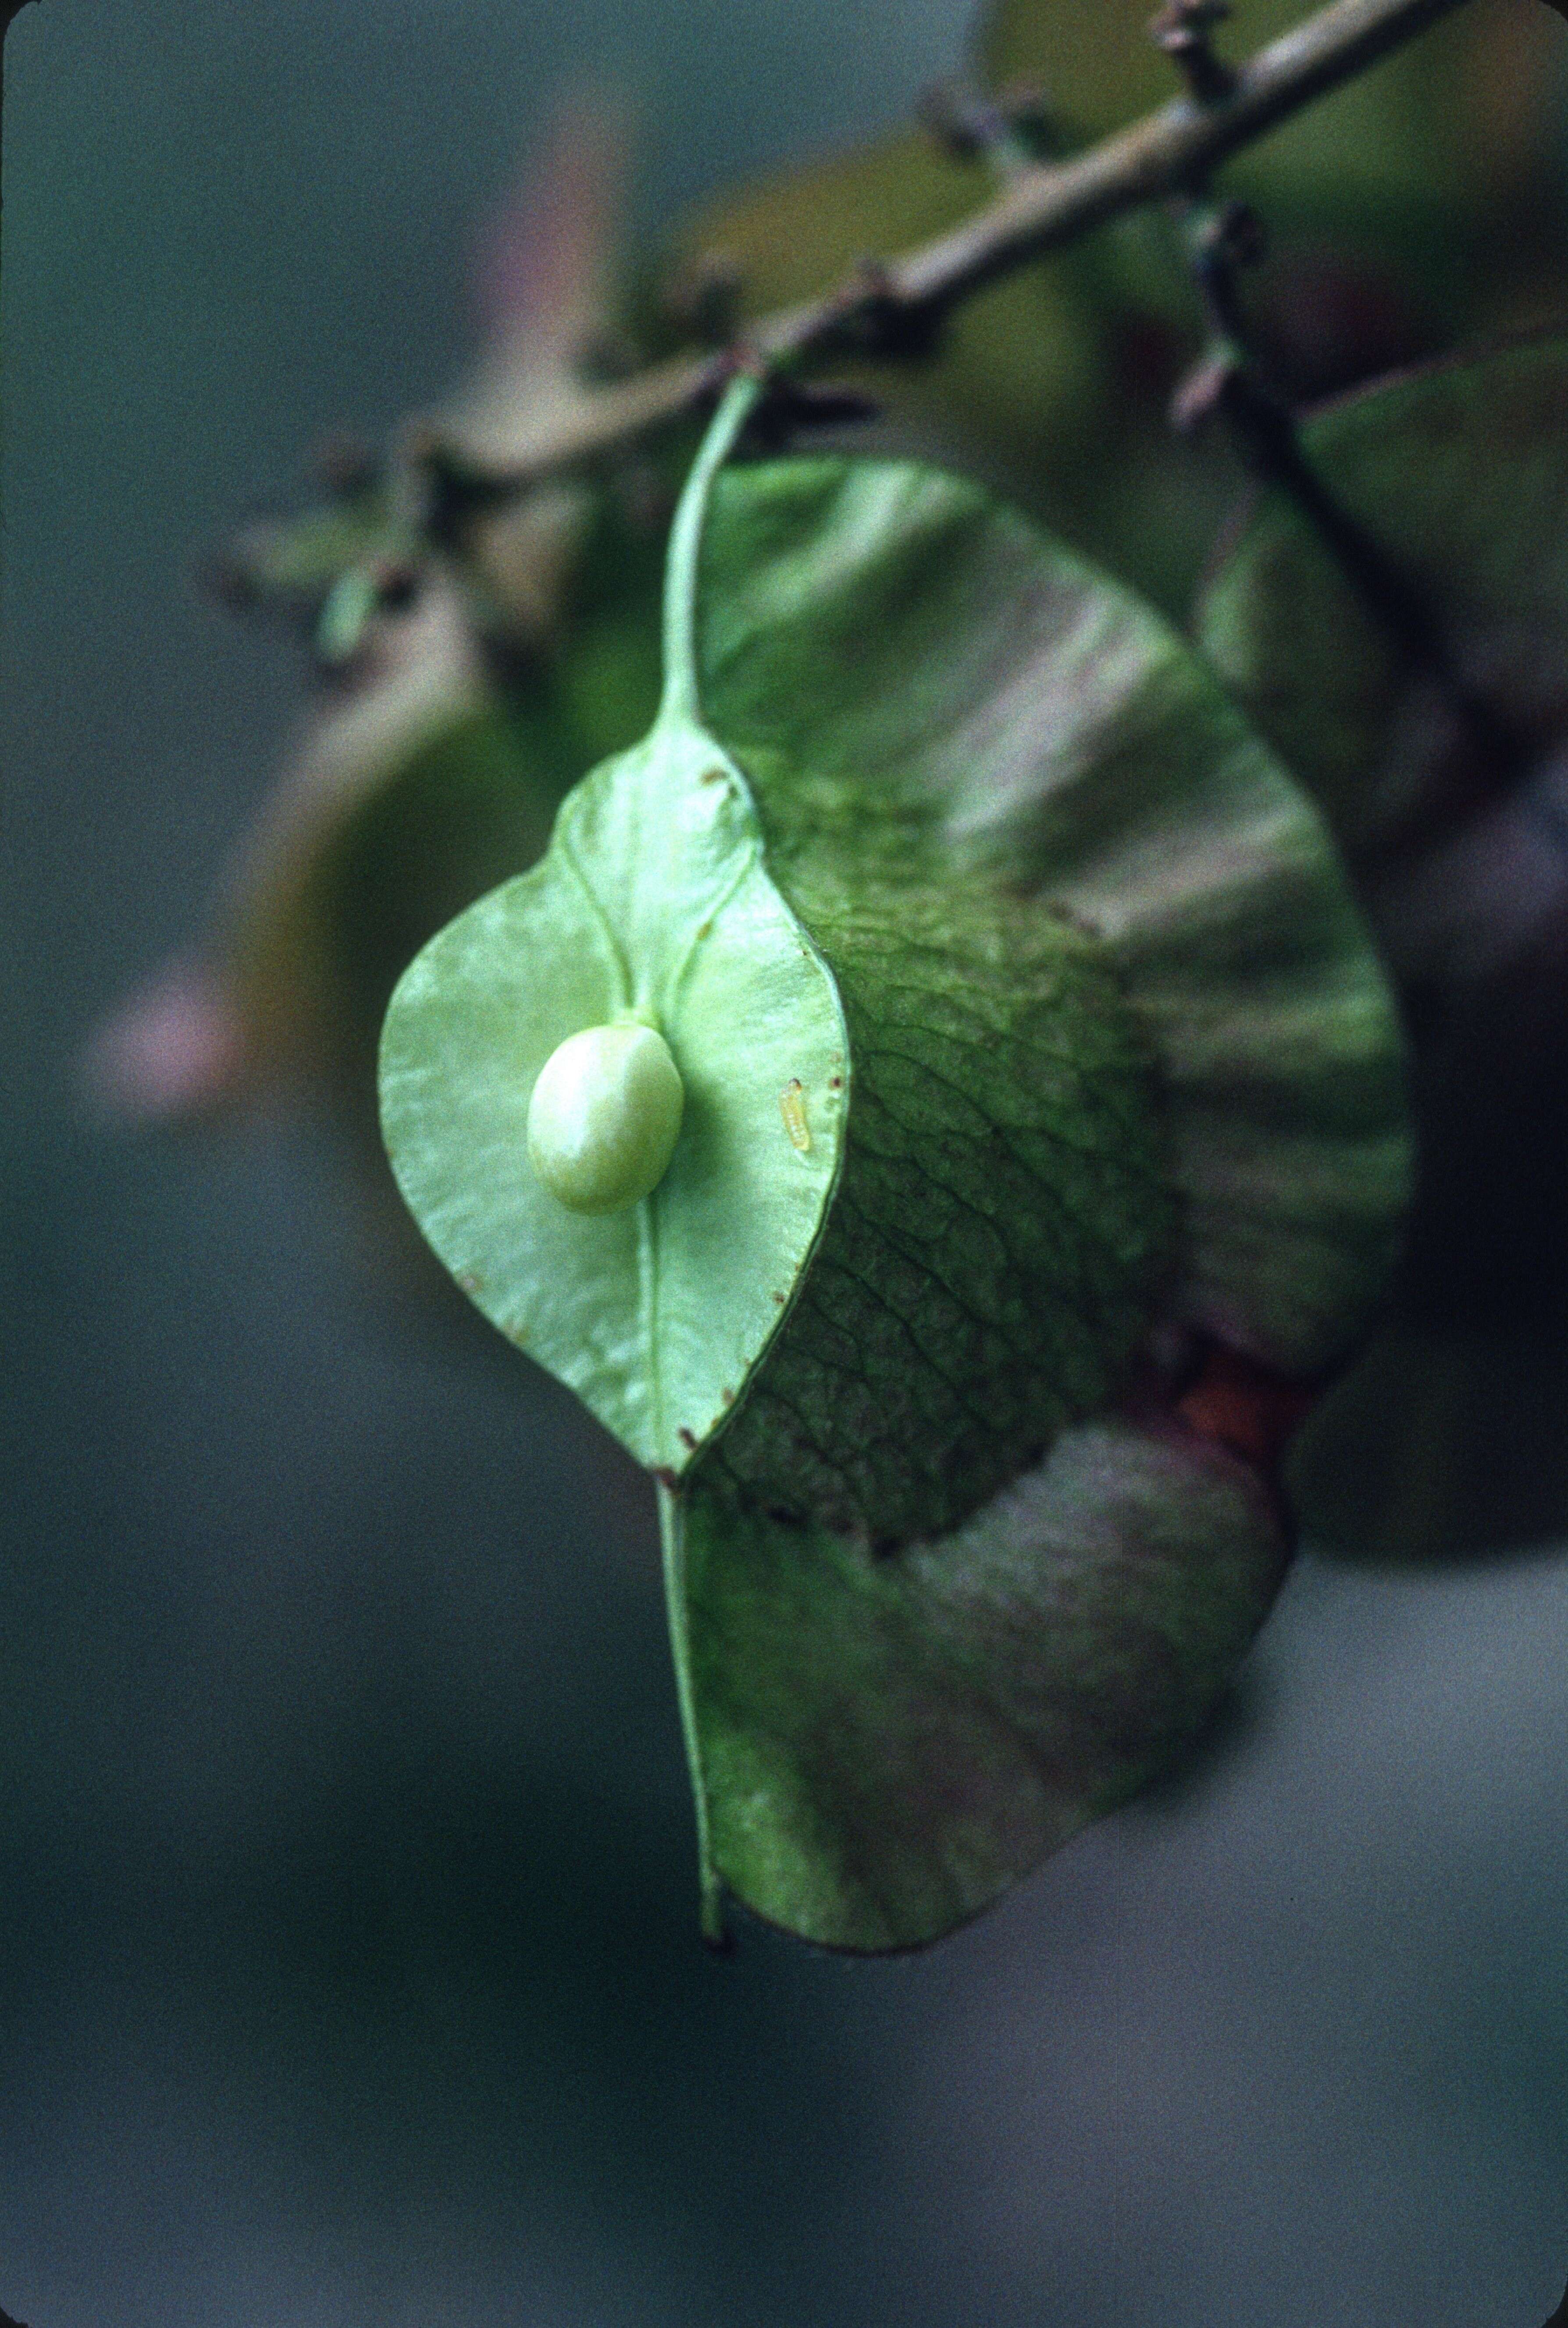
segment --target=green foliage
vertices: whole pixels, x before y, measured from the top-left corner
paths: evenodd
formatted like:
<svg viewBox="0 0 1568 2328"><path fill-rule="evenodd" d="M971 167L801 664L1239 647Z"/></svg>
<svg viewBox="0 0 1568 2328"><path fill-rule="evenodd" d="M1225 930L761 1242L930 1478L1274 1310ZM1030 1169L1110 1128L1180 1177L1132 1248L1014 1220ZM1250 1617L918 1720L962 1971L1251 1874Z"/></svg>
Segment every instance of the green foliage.
<svg viewBox="0 0 1568 2328"><path fill-rule="evenodd" d="M1385 1273L1405 1186L1399 1042L1376 968L1313 814L1161 622L972 484L906 464L794 461L714 474L752 388L740 385L699 461L671 540L665 705L643 745L597 769L566 802L544 863L471 908L422 952L397 990L382 1044L383 1121L398 1179L432 1243L485 1312L575 1387L664 1482L671 1618L709 1873L790 1928L850 1948L913 1945L961 1919L1189 1737L1268 1602L1282 1549L1264 1489L1224 1450L1122 1407L1153 1329L1208 1335L1268 1365L1315 1370L1354 1333ZM558 1203L526 1161L530 1093L559 1044L632 1014L666 1037L688 1098L668 1171L642 1203L591 1219Z"/></svg>
<svg viewBox="0 0 1568 2328"><path fill-rule="evenodd" d="M712 740L689 723L662 719L643 746L602 766L570 795L541 865L477 903L430 943L403 976L388 1017L381 1059L382 1119L398 1182L435 1249L487 1317L575 1389L644 1465L677 1475L724 1416L773 1335L814 1245L838 1167L847 1044L832 981L764 868L759 828L744 783ZM671 1167L645 1204L589 1220L564 1206L528 1161L528 1115L536 1077L563 1040L624 1012L644 1013L668 1041L686 1092L684 1119ZM803 1084L812 1131L803 1153L788 1136L778 1101L792 1080Z"/></svg>
<svg viewBox="0 0 1568 2328"><path fill-rule="evenodd" d="M862 897L873 881L936 887L980 930L1007 896L1028 897L1038 919L1086 933L1115 981L1162 1087L1167 1163L1185 1223L1171 1298L1184 1320L1223 1335L1270 1364L1310 1371L1341 1349L1385 1267L1406 1187L1399 1041L1382 980L1323 830L1306 802L1179 640L1151 611L973 484L910 465L802 461L729 473L716 493L699 621L707 716L752 779L776 878L813 928L812 898ZM1120 1145L1137 1164L1129 1112Z"/></svg>
<svg viewBox="0 0 1568 2328"><path fill-rule="evenodd" d="M1194 654L1146 601L1181 606L1232 467L1170 437L1167 403L1206 335L1166 205L957 303L927 345L867 338L846 368L879 404L882 456L721 464L756 390L736 385L686 486L665 572L662 699L656 643L662 538L689 427L600 363L613 137L559 138L484 361L437 425L439 522L421 533L412 471L352 480L331 506L249 539L250 587L304 618L341 679L238 886L221 948L252 1068L305 1065L362 1102L381 1005L381 1110L397 1178L433 1248L486 1318L570 1385L660 1479L671 1634L695 1788L709 1929L724 1892L825 1945L881 1950L937 1937L1169 1760L1201 1727L1275 1590L1288 1548L1272 1474L1282 1435L1373 1319L1394 1266L1411 1185L1404 1044L1336 843L1341 844L1422 1031L1414 1074L1431 1156L1416 1251L1441 1263L1469 1187L1466 1120L1552 1167L1551 1219L1568 1154L1499 1103L1498 1003L1545 921L1568 959L1552 761L1567 717L1563 345L1552 342L1394 381L1309 421L1306 457L1373 558L1357 568L1284 496L1263 495L1211 579ZM1240 158L1225 182L1260 203L1282 254L1243 302L1287 395L1319 391L1532 293L1545 268L1538 105L1517 95L1520 12L1479 0L1462 17ZM679 231L639 329L663 351L831 289L865 259L944 233L991 200L1029 137L1065 151L1159 103L1172 86L1133 0L999 0L980 47L983 80L1044 83L1032 126L966 157L912 133L722 199ZM1473 268L1480 230L1507 216L1508 265ZM1268 0L1246 20L1249 46L1305 13ZM465 495L473 471L522 472L526 491Z"/></svg>
<svg viewBox="0 0 1568 2328"><path fill-rule="evenodd" d="M1093 299L1098 271L1091 262L1071 259L994 286L954 314L937 345L916 359L850 365L846 375L866 388L900 428L937 435L947 448L997 465L1009 489L1025 493L1038 474L1055 475L1097 431L1113 385L1107 365L1106 317ZM984 162L948 155L931 135L910 130L855 152L785 172L708 204L677 228L667 261L674 286L714 277L733 288L738 316L746 321L832 290L872 255L898 253L954 227L996 193L995 174Z"/></svg>
<svg viewBox="0 0 1568 2328"><path fill-rule="evenodd" d="M1275 1512L1243 1465L1193 1436L1113 1415L1065 1431L1047 1458L950 1535L887 1556L857 1535L790 1525L709 1494L684 1499L671 1519L681 1534L690 1639L695 1765L714 1871L756 1913L823 1946L869 1952L921 1946L965 1921L1087 1822L1125 1798L1193 1741L1268 1609L1288 1556Z"/></svg>
<svg viewBox="0 0 1568 2328"><path fill-rule="evenodd" d="M1215 574L1198 613L1199 638L1228 685L1322 801L1362 881L1381 941L1422 1031L1417 1055L1427 1165L1407 1283L1419 1310L1438 1320L1562 1302L1568 1282L1560 1182L1568 1167L1568 1120L1544 1064L1568 1038L1561 972L1568 905L1562 840L1562 749L1568 725L1568 459L1561 419L1568 399L1568 340L1549 334L1392 380L1320 414L1304 428L1304 451L1335 503L1382 565L1367 583L1282 495L1263 498Z"/></svg>
<svg viewBox="0 0 1568 2328"><path fill-rule="evenodd" d="M1456 315L1468 297L1478 227L1493 202L1516 192L1516 173L1534 159L1548 128L1544 61L1552 55L1552 29L1503 0L1490 0L1442 24L1287 122L1229 165L1226 183L1262 208L1272 233L1291 240L1322 235L1344 250L1371 253L1416 277ZM1022 85L1040 89L1081 140L1097 139L1171 99L1171 66L1149 36L1150 12L1140 0L992 0L977 41L980 66L991 88ZM1253 0L1235 15L1233 52L1249 54L1314 13L1301 0Z"/></svg>
<svg viewBox="0 0 1568 2328"><path fill-rule="evenodd" d="M1500 1445L1499 1402L1513 1432L1539 1401L1497 1393L1521 1367L1499 1335L1535 1323L1542 1332L1525 1372L1549 1379L1568 1281L1568 1103L1556 1065L1568 1044L1568 880L1562 840L1568 658L1568 340L1547 334L1380 383L1310 419L1301 440L1314 473L1389 577L1393 608L1284 494L1262 495L1219 561L1197 611L1198 639L1233 692L1317 793L1341 839L1417 1030L1414 1084L1424 1167L1401 1282L1402 1331L1375 1350L1329 1405L1310 1451L1310 1508L1318 1529L1401 1555L1487 1540L1510 1525L1494 1460L1478 1490L1474 1448Z"/></svg>
<svg viewBox="0 0 1568 2328"><path fill-rule="evenodd" d="M1319 799L1357 860L1385 851L1483 786L1507 784L1489 734L1478 737L1463 709L1468 696L1525 756L1544 751L1560 734L1564 715L1563 654L1568 640L1568 453L1562 419L1568 404L1568 339L1554 333L1474 354L1380 383L1308 419L1302 449L1337 505L1376 548L1421 612L1441 667L1421 658L1310 521L1280 492L1261 498L1230 543L1204 591L1196 624L1201 647L1233 691ZM1476 770L1477 751L1491 751L1493 768Z"/></svg>
<svg viewBox="0 0 1568 2328"><path fill-rule="evenodd" d="M1491 0L1473 6L1271 134L1226 166L1223 190L1257 205L1271 249L1248 284L1247 311L1268 363L1291 395L1319 397L1435 349L1453 332L1508 323L1556 296L1562 268L1551 103L1554 33L1547 12ZM853 366L852 376L879 399L895 438L981 475L1175 615L1184 615L1204 555L1235 490L1236 475L1217 447L1174 444L1167 421L1171 394L1202 347L1204 325L1172 222L1160 208L1141 210L957 306L928 352ZM868 258L903 251L968 218L998 192L1009 156L955 156L935 135L908 132L783 172L704 205L671 239L673 284L728 284L742 322L833 289ZM1070 154L1174 98L1173 71L1150 38L1144 0L995 0L974 42L973 77L982 89L1034 93L1037 147ZM1311 13L1304 0L1261 0L1237 19L1238 48L1256 48Z"/></svg>

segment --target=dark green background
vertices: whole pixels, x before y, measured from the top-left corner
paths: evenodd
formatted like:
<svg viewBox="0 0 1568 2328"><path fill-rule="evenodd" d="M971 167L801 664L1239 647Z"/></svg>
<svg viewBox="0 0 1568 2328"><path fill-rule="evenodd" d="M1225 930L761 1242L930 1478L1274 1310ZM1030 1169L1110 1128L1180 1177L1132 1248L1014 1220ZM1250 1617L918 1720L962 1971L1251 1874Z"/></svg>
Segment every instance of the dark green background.
<svg viewBox="0 0 1568 2328"><path fill-rule="evenodd" d="M462 254L564 76L608 69L643 98L644 219L746 166L897 116L958 48L957 0L846 10L839 0L503 2L500 0L48 0L23 12L6 47L5 828L0 983L4 1047L4 1540L0 1568L0 2303L40 2328L1536 2328L1568 2272L1568 1566L1547 1551L1458 1576L1379 1578L1306 1562L1249 1672L1225 1749L1174 1790L1091 1834L981 1927L924 1960L853 1968L747 1929L732 1963L699 1952L685 1785L643 1486L561 1394L516 1389L366 1303L324 1160L296 1131L125 1142L84 1129L70 1096L71 1059L97 1014L193 931L207 887L279 755L300 698L292 653L198 605L189 568L245 505L289 487L325 426L378 429L443 387L462 358Z"/></svg>

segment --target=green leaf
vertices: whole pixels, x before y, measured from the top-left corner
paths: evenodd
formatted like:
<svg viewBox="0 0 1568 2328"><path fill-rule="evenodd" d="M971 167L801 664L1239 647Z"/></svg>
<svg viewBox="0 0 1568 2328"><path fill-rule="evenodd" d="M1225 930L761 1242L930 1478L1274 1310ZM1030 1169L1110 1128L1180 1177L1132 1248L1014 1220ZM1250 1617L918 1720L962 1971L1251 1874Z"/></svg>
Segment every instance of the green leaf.
<svg viewBox="0 0 1568 2328"><path fill-rule="evenodd" d="M1242 1368L1316 1372L1344 1347L1382 1285L1406 1182L1399 1040L1378 972L1319 820L1181 643L1157 617L971 483L906 463L787 462L717 474L740 404L731 399L693 472L671 542L665 708L644 745L595 771L564 803L545 863L460 916L404 975L383 1035L383 1115L395 1171L428 1236L491 1316L576 1386L662 1479L671 1633L698 1800L710 1929L719 1881L790 1928L854 1948L915 1944L962 1919L1189 1737L1269 1600L1283 1551L1263 1488L1177 1413L1183 1381L1216 1343ZM584 1216L549 1197L526 1162L530 1092L560 1046L593 1028L596 1075L629 1024L658 1027L685 1084L686 1112L664 1178L623 1212ZM622 1169L619 1070L603 1152Z"/></svg>
<svg viewBox="0 0 1568 2328"><path fill-rule="evenodd" d="M1269 1605L1288 1557L1275 1515L1240 1463L1193 1439L1112 1418L1065 1432L1047 1460L951 1536L885 1557L859 1537L789 1525L698 1492L675 1511L690 1620L696 1771L713 1873L759 1915L822 1946L866 1952L919 1947L969 1919L1080 1827L1131 1795L1193 1741Z"/></svg>
<svg viewBox="0 0 1568 2328"><path fill-rule="evenodd" d="M1460 685L1489 707L1527 754L1548 743L1562 722L1562 664L1568 647L1568 451L1562 422L1568 393L1568 339L1554 333L1391 379L1326 409L1303 424L1301 448L1337 505L1380 552L1420 609ZM1308 521L1281 493L1261 496L1225 549L1196 612L1198 643L1229 688L1320 801L1354 855L1380 854L1497 782L1501 771L1475 768L1476 743L1438 685Z"/></svg>
<svg viewBox="0 0 1568 2328"><path fill-rule="evenodd" d="M778 1328L815 1244L840 1164L849 1045L831 976L765 869L761 831L745 779L698 721L690 659L690 593L708 481L756 388L743 382L693 476L671 547L670 652L664 707L644 743L599 767L568 797L542 863L458 916L409 967L388 1012L381 1055L382 1124L398 1183L435 1250L488 1318L572 1387L643 1464L673 1479L722 1422ZM540 1078L564 1043L615 1023L642 1022L667 1042L684 1089L684 1110L667 1171L646 1197L591 1218L563 1202L529 1157L530 1110Z"/></svg>
<svg viewBox="0 0 1568 2328"><path fill-rule="evenodd" d="M982 933L1006 895L1028 900L1034 927L1087 934L1131 1012L1131 1037L1095 1030L1094 1043L1122 1045L1119 1147L1135 1173L1148 1165L1132 1052L1153 1062L1168 1172L1184 1220L1166 1300L1175 1315L1271 1365L1306 1374L1330 1363L1357 1331L1385 1276L1409 1186L1401 1040L1386 988L1327 834L1311 807L1170 628L1149 608L970 483L911 465L801 461L729 474L717 492L704 570L701 683L710 721L752 779L775 876L837 968L827 917L878 884L942 891L953 922Z"/></svg>
<svg viewBox="0 0 1568 2328"><path fill-rule="evenodd" d="M1568 868L1562 841L1563 740L1568 718L1568 337L1553 333L1385 380L1307 419L1303 452L1327 493L1394 576L1447 675L1388 621L1305 518L1280 494L1260 495L1225 546L1196 615L1197 638L1231 691L1314 792L1343 841L1392 970L1411 1003L1422 1174L1399 1288L1400 1338L1372 1352L1322 1419L1310 1470L1312 1526L1365 1548L1479 1546L1510 1525L1492 1496L1488 1520L1463 1457L1512 1362L1498 1335L1554 1328L1568 1296L1568 1086L1557 1065L1568 1043ZM1539 1465L1515 1488L1528 1501Z"/></svg>
<svg viewBox="0 0 1568 2328"><path fill-rule="evenodd" d="M776 1328L815 1243L839 1165L848 1046L831 979L764 869L760 831L743 780L701 732L662 723L643 746L605 765L569 795L540 866L477 903L431 943L402 978L385 1023L381 1072L383 1124L398 1182L434 1248L487 1317L574 1389L644 1465L677 1475L726 1413ZM645 1203L595 1219L568 1209L537 1176L527 1153L528 1112L536 1079L561 1042L624 1014L644 1014L666 1038L685 1087L685 1115L669 1170ZM793 1082L807 1094L812 1145L803 1152L790 1138L779 1101Z"/></svg>

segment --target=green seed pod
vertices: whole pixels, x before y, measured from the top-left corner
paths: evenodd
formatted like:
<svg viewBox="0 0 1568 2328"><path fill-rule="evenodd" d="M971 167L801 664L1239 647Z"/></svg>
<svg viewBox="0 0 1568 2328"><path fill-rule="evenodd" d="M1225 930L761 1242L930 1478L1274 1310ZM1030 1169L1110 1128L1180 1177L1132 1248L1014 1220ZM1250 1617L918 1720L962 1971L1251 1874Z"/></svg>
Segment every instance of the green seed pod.
<svg viewBox="0 0 1568 2328"><path fill-rule="evenodd" d="M491 1319L572 1386L660 1480L672 1641L694 1781L709 1929L726 1885L762 1914L825 1944L873 1950L944 1932L1173 1756L1200 1725L1276 1590L1287 1551L1270 1485L1201 1418L1317 1376L1358 1328L1388 1267L1408 1179L1400 1043L1378 970L1317 817L1186 648L1155 615L972 484L906 464L792 461L718 474L754 391L733 387L695 467L671 539L664 708L644 744L595 770L564 802L545 860L457 917L404 974L382 1036L382 1121L399 1184L437 1253ZM679 1138L643 1199L596 1218L566 1209L526 1162L528 1095L567 1039L631 1017L662 1029L686 1092ZM1229 1390L1198 1396L1211 1358Z"/></svg>
<svg viewBox="0 0 1568 2328"><path fill-rule="evenodd" d="M646 1197L665 1176L679 1135L685 1094L669 1046L656 1028L636 1022L587 1028L560 1043L541 1069L528 1106L527 1132L529 1157L540 1181L568 1210L587 1216L617 1213Z"/></svg>

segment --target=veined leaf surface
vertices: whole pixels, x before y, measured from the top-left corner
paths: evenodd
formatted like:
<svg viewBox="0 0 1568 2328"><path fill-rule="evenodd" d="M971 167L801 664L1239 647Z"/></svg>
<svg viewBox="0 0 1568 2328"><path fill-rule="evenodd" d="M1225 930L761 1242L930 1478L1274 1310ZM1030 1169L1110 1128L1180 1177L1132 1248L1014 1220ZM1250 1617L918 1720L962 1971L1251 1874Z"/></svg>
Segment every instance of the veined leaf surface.
<svg viewBox="0 0 1568 2328"><path fill-rule="evenodd" d="M948 1537L880 1556L858 1536L788 1525L697 1488L676 1506L690 1626L694 1773L714 1877L756 1912L823 1946L869 1953L919 1946L962 1924L1089 1821L1124 1800L1194 1740L1270 1604L1289 1556L1276 1515L1242 1463L1190 1436L1110 1417L1066 1431L1046 1460Z"/></svg>
<svg viewBox="0 0 1568 2328"><path fill-rule="evenodd" d="M722 1885L790 1928L850 1948L916 1945L962 1920L1190 1739L1267 1606L1286 1555L1278 1515L1259 1475L1185 1419L1155 1346L1225 1350L1244 1376L1315 1372L1341 1348L1378 1292L1405 1188L1400 1041L1379 973L1319 818L1168 625L974 485L907 463L786 462L717 476L723 430L706 446L674 533L667 705L648 742L587 777L563 806L545 863L460 916L404 977L383 1040L383 1111L394 1166L428 1236L491 1316L568 1380L662 1478L671 1620L713 1924ZM523 1152L530 1083L564 1037L630 1013L658 1023L686 1085L688 1111L664 1180L623 1214L568 1214L531 1180Z"/></svg>
<svg viewBox="0 0 1568 2328"><path fill-rule="evenodd" d="M765 870L760 831L745 782L708 737L686 727L659 727L643 745L597 769L568 796L541 865L483 898L437 936L405 973L386 1021L381 1067L383 1122L395 1173L430 1243L470 1296L507 1336L569 1385L644 1465L675 1476L722 1420L778 1326L816 1241L840 1161L849 1069L847 1041L831 976ZM537 1178L527 1155L528 1107L539 1072L564 1039L622 1014L643 1017L665 1036L685 1087L685 1112L670 1169L648 1199L602 1218L569 1212ZM780 1098L793 1084L812 1131L807 1148L792 1139Z"/></svg>

